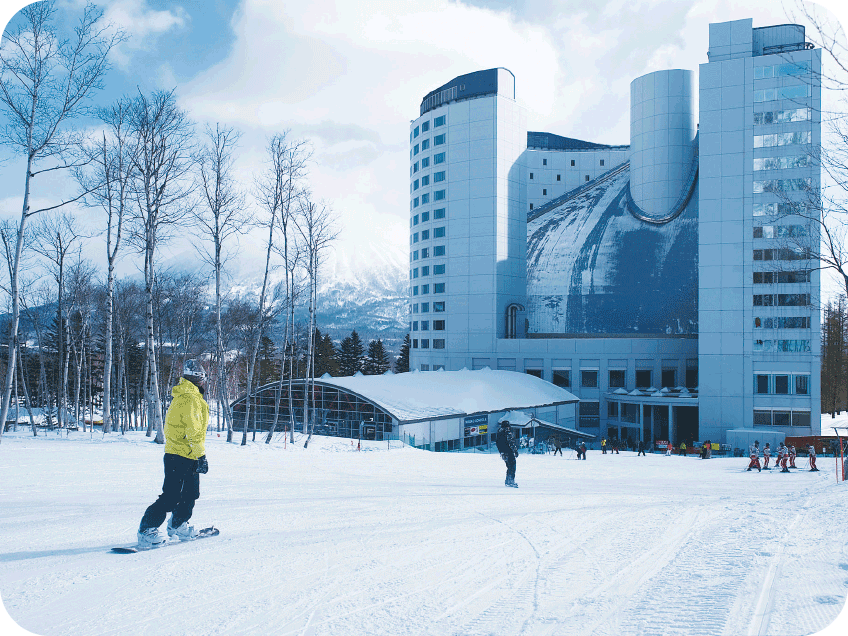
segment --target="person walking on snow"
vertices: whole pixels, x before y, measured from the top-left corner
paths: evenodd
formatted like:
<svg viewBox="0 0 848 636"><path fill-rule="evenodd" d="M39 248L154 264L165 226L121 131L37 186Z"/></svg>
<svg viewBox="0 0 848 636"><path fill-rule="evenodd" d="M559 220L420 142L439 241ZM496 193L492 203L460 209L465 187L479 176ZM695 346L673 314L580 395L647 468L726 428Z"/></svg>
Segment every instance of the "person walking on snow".
<svg viewBox="0 0 848 636"><path fill-rule="evenodd" d="M765 470L769 470L769 463L771 455L770 443L766 443L763 452L764 462L763 467Z"/></svg>
<svg viewBox="0 0 848 636"><path fill-rule="evenodd" d="M497 432L496 439L496 445L499 452L506 465L506 476L505 485L517 488L515 481L516 463L518 452L516 441L508 421L502 421Z"/></svg>
<svg viewBox="0 0 848 636"><path fill-rule="evenodd" d="M667 445L667 449L666 456L670 456L672 455L673 445L671 441L668 441Z"/></svg>
<svg viewBox="0 0 848 636"><path fill-rule="evenodd" d="M754 468L761 472L761 468L759 460L759 442L755 440L754 444L750 446L749 450L750 458L750 462L747 470L750 471Z"/></svg>
<svg viewBox="0 0 848 636"><path fill-rule="evenodd" d="M795 461L797 454L794 445L790 445L788 448L789 452L789 468L796 468Z"/></svg>
<svg viewBox="0 0 848 636"><path fill-rule="evenodd" d="M579 454L578 459L586 460L586 454L587 448L585 442L581 442L579 449Z"/></svg>
<svg viewBox="0 0 848 636"><path fill-rule="evenodd" d="M811 468L810 467L810 472L818 471L819 470L816 466L816 454L815 449L813 445L808 446L809 459Z"/></svg>
<svg viewBox="0 0 848 636"><path fill-rule="evenodd" d="M781 472L790 472L787 466L788 458L788 449L782 441L778 446L776 466L781 466Z"/></svg>
<svg viewBox="0 0 848 636"><path fill-rule="evenodd" d="M643 440L640 440L638 444L638 447L637 458L639 455L646 456L645 448L645 444Z"/></svg>
<svg viewBox="0 0 848 636"><path fill-rule="evenodd" d="M167 411L165 420L164 481L161 495L144 513L137 533L139 545L143 547L156 547L166 542L167 538L159 534L159 527L164 522L168 512L172 513L167 526L168 537L175 536L182 541L194 539L198 534L188 522L192 515L195 502L199 497L199 474L207 474L208 466L205 450L205 438L209 420L209 407L203 396L206 385L206 375L196 360L187 360L184 366L182 378L172 390L173 399Z"/></svg>
<svg viewBox="0 0 848 636"><path fill-rule="evenodd" d="M606 454L606 442L607 444L606 438L602 438L601 443L602 450L602 454Z"/></svg>

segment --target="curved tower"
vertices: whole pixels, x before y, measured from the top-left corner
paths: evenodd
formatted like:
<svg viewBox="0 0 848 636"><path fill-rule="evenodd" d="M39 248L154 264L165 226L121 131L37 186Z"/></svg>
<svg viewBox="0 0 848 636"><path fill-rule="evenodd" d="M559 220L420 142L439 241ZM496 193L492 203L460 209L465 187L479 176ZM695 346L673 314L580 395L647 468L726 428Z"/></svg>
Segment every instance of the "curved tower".
<svg viewBox="0 0 848 636"><path fill-rule="evenodd" d="M676 207L688 186L695 149L693 143L696 132L694 112L694 77L691 70L674 69L652 72L631 81L631 165L630 188L633 200L648 217L665 217Z"/></svg>

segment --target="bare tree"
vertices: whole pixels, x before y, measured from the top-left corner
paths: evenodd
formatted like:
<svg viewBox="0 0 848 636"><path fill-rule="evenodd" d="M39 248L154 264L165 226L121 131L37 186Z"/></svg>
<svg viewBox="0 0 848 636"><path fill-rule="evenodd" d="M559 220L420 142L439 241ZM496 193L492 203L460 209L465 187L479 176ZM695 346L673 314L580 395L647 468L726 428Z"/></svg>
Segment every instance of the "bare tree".
<svg viewBox="0 0 848 636"><path fill-rule="evenodd" d="M307 447L314 429L314 417L310 417L309 403L312 396L312 385L314 381L315 346L315 316L317 307L320 269L326 251L338 235L338 231L334 226L334 216L330 208L324 203L316 203L307 195L301 199L299 209L295 222L306 252L306 269L308 281L309 301L309 319L307 337L307 362L306 366L303 426L303 432L308 435L303 447Z"/></svg>
<svg viewBox="0 0 848 636"><path fill-rule="evenodd" d="M156 342L154 320L154 297L156 250L160 242L166 238L167 229L189 215L187 208L192 191L190 175L193 165L193 125L186 113L177 106L173 91L165 92L159 91L148 97L140 93L134 100L128 123L135 139L136 151L133 158L133 166L137 174L135 192L137 203L133 239L143 252L145 288L147 298L146 317L146 352L149 361L147 368L149 382L145 387L149 414L154 418L150 424L156 429L156 443L164 443L163 410L155 348Z"/></svg>
<svg viewBox="0 0 848 636"><path fill-rule="evenodd" d="M203 203L196 208L195 217L202 227L211 245L200 243L198 249L204 261L212 267L215 280L215 325L216 329L215 362L217 392L227 428L228 441L232 441L232 417L229 405L225 372L226 362L224 356L221 310L222 301L221 280L224 266L228 259L227 245L230 240L243 232L248 218L244 209L244 197L234 177L234 153L240 134L233 129L216 124L214 131L208 124L205 131L205 143L199 154L197 162Z"/></svg>
<svg viewBox="0 0 848 636"><path fill-rule="evenodd" d="M103 434L111 432L111 381L113 366L113 340L115 277L115 267L121 244L124 223L131 200L133 181L136 175L134 166L136 151L135 139L129 128L129 120L133 105L129 98L121 98L110 107L97 110L98 117L104 125L100 139L95 138L85 149L91 170L76 170L76 177L83 191L89 193L85 200L87 205L101 209L105 215L105 228L107 267L106 283L103 388Z"/></svg>
<svg viewBox="0 0 848 636"><path fill-rule="evenodd" d="M18 227L10 281L12 308L9 332L8 363L4 380L0 421L5 421L10 402L15 363L20 306L18 279L28 219L39 212L60 207L79 199L81 195L45 208L32 210L30 200L32 180L40 174L74 167L72 152L78 145L78 136L64 132L67 122L86 111L87 99L102 86L102 80L109 67L107 60L109 51L125 37L121 32L108 33L109 27L101 24L102 12L92 5L86 6L70 40L63 40L58 36L55 25L55 2L43 1L26 6L20 13L20 20L12 20L14 25L5 31L0 51L0 106L7 116L7 124L0 132L0 141L26 158L21 215ZM52 164L43 167L45 161Z"/></svg>

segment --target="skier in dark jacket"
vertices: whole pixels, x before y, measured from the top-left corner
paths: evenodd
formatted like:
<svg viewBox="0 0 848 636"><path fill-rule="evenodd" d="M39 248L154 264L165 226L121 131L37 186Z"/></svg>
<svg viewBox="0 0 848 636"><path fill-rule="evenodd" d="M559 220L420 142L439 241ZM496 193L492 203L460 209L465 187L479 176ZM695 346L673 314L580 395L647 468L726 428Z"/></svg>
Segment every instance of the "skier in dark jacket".
<svg viewBox="0 0 848 636"><path fill-rule="evenodd" d="M496 437L496 444L498 450L506 464L506 476L505 485L517 488L517 484L515 483L516 459L518 455L518 450L516 441L508 421L503 421L500 424Z"/></svg>

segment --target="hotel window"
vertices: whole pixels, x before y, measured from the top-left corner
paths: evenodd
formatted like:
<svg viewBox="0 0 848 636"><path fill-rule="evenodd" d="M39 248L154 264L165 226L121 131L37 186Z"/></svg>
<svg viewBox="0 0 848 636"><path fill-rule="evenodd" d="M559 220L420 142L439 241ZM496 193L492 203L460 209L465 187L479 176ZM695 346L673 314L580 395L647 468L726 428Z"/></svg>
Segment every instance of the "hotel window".
<svg viewBox="0 0 848 636"><path fill-rule="evenodd" d="M662 369L661 374L661 387L673 388L677 385L676 376L676 369Z"/></svg>
<svg viewBox="0 0 848 636"><path fill-rule="evenodd" d="M434 320L433 323L433 330L442 331L446 330L445 329L445 320Z"/></svg>
<svg viewBox="0 0 848 636"><path fill-rule="evenodd" d="M809 375L794 375L795 381L795 394L800 395L809 395Z"/></svg>
<svg viewBox="0 0 848 636"><path fill-rule="evenodd" d="M444 300L439 302L433 302L433 311L437 313L445 312L445 304Z"/></svg>
<svg viewBox="0 0 848 636"><path fill-rule="evenodd" d="M419 233L417 232L413 234L412 241L413 243L417 243L419 240Z"/></svg>
<svg viewBox="0 0 848 636"><path fill-rule="evenodd" d="M422 277L430 275L429 274L430 266L423 266L421 269L421 275ZM416 271L417 273L417 269L416 267ZM416 276L417 278L417 274L416 272Z"/></svg>
<svg viewBox="0 0 848 636"><path fill-rule="evenodd" d="M598 388L598 370L581 370L581 387L586 388Z"/></svg>
<svg viewBox="0 0 848 636"><path fill-rule="evenodd" d="M430 163L430 158L428 157L424 157L426 158L422 158L421 163L422 168L426 168L429 167Z"/></svg>
<svg viewBox="0 0 848 636"><path fill-rule="evenodd" d="M430 123L428 120L427 122L423 122L421 125L421 129L422 133L425 132L427 132L429 129Z"/></svg>
<svg viewBox="0 0 848 636"><path fill-rule="evenodd" d="M558 182L561 181L561 175L559 174L557 174L556 179Z"/></svg>
<svg viewBox="0 0 848 636"><path fill-rule="evenodd" d="M429 203L430 199L430 195L429 193L425 193L421 195L421 201L422 205L427 204Z"/></svg>
<svg viewBox="0 0 848 636"><path fill-rule="evenodd" d="M433 349L445 349L445 339L433 339Z"/></svg>
<svg viewBox="0 0 848 636"><path fill-rule="evenodd" d="M411 313L417 313L418 311L418 305L417 303L415 304L410 306Z"/></svg>
<svg viewBox="0 0 848 636"><path fill-rule="evenodd" d="M547 164L547 159L545 159L547 158L543 159L543 166L546 166Z"/></svg>
<svg viewBox="0 0 848 636"><path fill-rule="evenodd" d="M419 224L419 216L417 213L413 218L413 225L415 225Z"/></svg>
<svg viewBox="0 0 848 636"><path fill-rule="evenodd" d="M422 187L425 186L429 185L430 181L430 179L429 175L422 176L421 183Z"/></svg>
<svg viewBox="0 0 848 636"><path fill-rule="evenodd" d="M433 268L433 274L436 275L440 275L445 274L445 267L447 267L443 264L438 264L440 265L435 265Z"/></svg>
<svg viewBox="0 0 848 636"><path fill-rule="evenodd" d="M532 181L534 177L534 173L531 172L529 175L529 177Z"/></svg>
<svg viewBox="0 0 848 636"><path fill-rule="evenodd" d="M443 246L434 246L433 251L433 255L434 257L443 256L445 255L445 246L441 245Z"/></svg>
<svg viewBox="0 0 848 636"><path fill-rule="evenodd" d="M625 387L625 377L626 373L625 370L609 370L609 381L608 386L611 388L621 388Z"/></svg>
<svg viewBox="0 0 848 636"><path fill-rule="evenodd" d="M604 166L605 165L605 161L604 159L600 159L600 166Z"/></svg>
<svg viewBox="0 0 848 636"><path fill-rule="evenodd" d="M425 302L421 303L421 313L429 313L429 304L428 302Z"/></svg>
<svg viewBox="0 0 848 636"><path fill-rule="evenodd" d="M573 168L575 165L575 161L573 158L570 163L570 164Z"/></svg>
<svg viewBox="0 0 848 636"><path fill-rule="evenodd" d="M433 174L433 179L434 183L441 182L445 180L445 171L440 171Z"/></svg>
<svg viewBox="0 0 848 636"><path fill-rule="evenodd" d="M421 240L429 240L429 235L430 231L428 230L423 230L421 233ZM415 235L415 240L417 243L417 232Z"/></svg>
<svg viewBox="0 0 848 636"><path fill-rule="evenodd" d="M618 419L619 409L619 403L610 401L608 404L608 418Z"/></svg>
<svg viewBox="0 0 848 636"><path fill-rule="evenodd" d="M559 387L564 388L570 388L570 369L554 369L552 372L552 380L553 384Z"/></svg>
<svg viewBox="0 0 848 636"><path fill-rule="evenodd" d="M441 238L445 236L445 226L440 226L442 227L438 227L434 228L433 233L433 238Z"/></svg>
<svg viewBox="0 0 848 636"><path fill-rule="evenodd" d="M774 394L780 394L785 395L789 394L789 375L774 375Z"/></svg>
<svg viewBox="0 0 848 636"><path fill-rule="evenodd" d="M418 321L413 321L412 324L412 331L418 331Z"/></svg>
<svg viewBox="0 0 848 636"><path fill-rule="evenodd" d="M444 125L446 117L444 116L445 115L434 118L433 123L434 128L437 127Z"/></svg>
<svg viewBox="0 0 848 636"><path fill-rule="evenodd" d="M440 134L442 135L438 135L433 138L433 145L442 145L445 143L446 135L444 134Z"/></svg>
<svg viewBox="0 0 848 636"><path fill-rule="evenodd" d="M413 183L413 189L415 190L419 189L419 179L415 179Z"/></svg>
<svg viewBox="0 0 848 636"><path fill-rule="evenodd" d="M533 210L534 208L534 204L532 203L530 203L530 208L528 209Z"/></svg>
<svg viewBox="0 0 848 636"><path fill-rule="evenodd" d="M547 190L545 189L543 189L543 196L546 195L547 195Z"/></svg>
<svg viewBox="0 0 848 636"><path fill-rule="evenodd" d="M435 201L444 200L446 195L446 191L444 190L440 190L434 192L433 200Z"/></svg>
<svg viewBox="0 0 848 636"><path fill-rule="evenodd" d="M419 289L418 286L413 286L413 296L417 296L418 294Z"/></svg>
<svg viewBox="0 0 848 636"><path fill-rule="evenodd" d="M428 349L429 347L429 339L422 339L421 342L421 348L424 349Z"/></svg>
<svg viewBox="0 0 848 636"><path fill-rule="evenodd" d="M646 369L640 369L636 371L636 388L649 388L652 383L652 370Z"/></svg>
<svg viewBox="0 0 848 636"><path fill-rule="evenodd" d="M418 260L419 256L419 254L418 250L415 250L413 253L412 258L413 256L412 260Z"/></svg>
<svg viewBox="0 0 848 636"><path fill-rule="evenodd" d="M429 220L429 212L422 212L421 215L421 221L424 222L430 221Z"/></svg>
<svg viewBox="0 0 848 636"><path fill-rule="evenodd" d="M428 331L429 329L429 321L425 320L421 320L421 331Z"/></svg>
<svg viewBox="0 0 848 636"><path fill-rule="evenodd" d="M419 272L418 268L414 268L412 271L412 276L410 277L414 279L419 277Z"/></svg>
<svg viewBox="0 0 848 636"><path fill-rule="evenodd" d="M430 139L426 139L421 141L421 150L423 151L429 149L430 143Z"/></svg>
<svg viewBox="0 0 848 636"><path fill-rule="evenodd" d="M429 294L429 284L426 284L421 286L421 291L422 295Z"/></svg>
<svg viewBox="0 0 848 636"><path fill-rule="evenodd" d="M433 285L433 293L444 293L445 291L445 283L437 283ZM437 303L434 303L434 308L436 304ZM433 309L437 312L438 310Z"/></svg>
<svg viewBox="0 0 848 636"><path fill-rule="evenodd" d="M413 339L412 342L412 348L418 348L418 339Z"/></svg>
<svg viewBox="0 0 848 636"><path fill-rule="evenodd" d="M416 208L420 205L419 198L420 197L415 197L413 201L413 207Z"/></svg>
<svg viewBox="0 0 848 636"><path fill-rule="evenodd" d="M443 208L439 208L441 209L437 209L433 210L433 216L434 220L436 220L445 218L445 209Z"/></svg>
<svg viewBox="0 0 848 636"><path fill-rule="evenodd" d="M687 367L686 371L685 382L685 386L690 389L697 388L698 386L698 367Z"/></svg>
<svg viewBox="0 0 848 636"><path fill-rule="evenodd" d="M769 394L769 376L764 374L755 375L755 394Z"/></svg>
<svg viewBox="0 0 848 636"><path fill-rule="evenodd" d="M599 425L600 413L599 402L596 401L592 402L579 402L579 418L581 427L595 427Z"/></svg>
<svg viewBox="0 0 848 636"><path fill-rule="evenodd" d="M442 153L438 153L433 155L433 163L436 164L440 164L445 162L445 154L443 151Z"/></svg>
<svg viewBox="0 0 848 636"><path fill-rule="evenodd" d="M415 144L413 150L413 154L415 155L419 154L420 149L419 144Z"/></svg>
<svg viewBox="0 0 848 636"><path fill-rule="evenodd" d="M417 125L414 129L414 136L416 139L419 135L419 128Z"/></svg>
<svg viewBox="0 0 848 636"><path fill-rule="evenodd" d="M419 169L419 162L415 162L413 166L413 172L417 172Z"/></svg>
<svg viewBox="0 0 848 636"><path fill-rule="evenodd" d="M429 256L429 248L422 248L421 253L421 258L424 259L428 258Z"/></svg>
<svg viewBox="0 0 848 636"><path fill-rule="evenodd" d="M590 175L585 175L585 180L586 182L590 181Z"/></svg>

